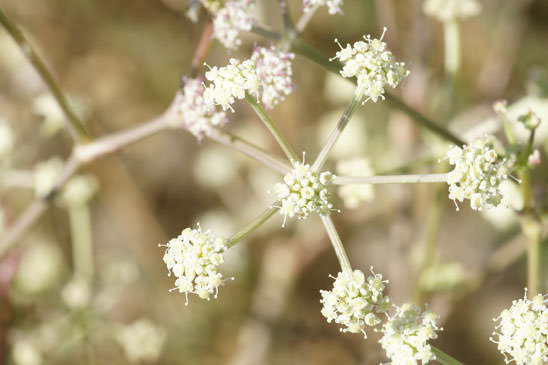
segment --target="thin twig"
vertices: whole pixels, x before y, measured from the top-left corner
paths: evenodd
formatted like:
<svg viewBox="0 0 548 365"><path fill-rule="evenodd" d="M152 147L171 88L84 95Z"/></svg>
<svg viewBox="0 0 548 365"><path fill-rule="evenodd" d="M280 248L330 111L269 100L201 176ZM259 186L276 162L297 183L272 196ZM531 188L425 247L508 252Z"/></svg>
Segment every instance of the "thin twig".
<svg viewBox="0 0 548 365"><path fill-rule="evenodd" d="M30 44L21 31L7 16L0 7L0 22L21 49L23 53L31 63L39 74L51 92L66 116L66 128L75 142L81 142L87 139L88 135L83 125L76 114L72 109L53 75L48 69L43 61Z"/></svg>
<svg viewBox="0 0 548 365"><path fill-rule="evenodd" d="M270 207L265 210L258 216L248 225L244 228L235 234L230 238L228 246L231 247L233 246L252 232L259 227L269 219L279 210L278 203L273 203Z"/></svg>
<svg viewBox="0 0 548 365"><path fill-rule="evenodd" d="M321 219L328 234L330 240L332 244L340 265L342 271L351 272L352 270L350 262L341 240L334 226L332 219L328 216L321 216Z"/></svg>
<svg viewBox="0 0 548 365"><path fill-rule="evenodd" d="M295 27L296 30L299 34L303 32L306 27L319 7L319 5L315 5L309 10L303 13L303 14L297 22L297 23Z"/></svg>
<svg viewBox="0 0 548 365"><path fill-rule="evenodd" d="M238 137L226 132L216 129L214 129L207 134L207 138L234 149L254 159L268 167L283 174L285 174L291 171L291 167L285 163L274 157L258 147Z"/></svg>
<svg viewBox="0 0 548 365"><path fill-rule="evenodd" d="M199 43L195 52L192 60L192 64L190 73L190 77L195 78L198 73L199 68L201 67L209 51L212 40L213 29L214 30L211 18L204 27Z"/></svg>
<svg viewBox="0 0 548 365"><path fill-rule="evenodd" d="M335 176L332 183L338 185L353 184L393 184L416 183L432 183L447 182L447 174L443 173L438 174L425 174L403 175L357 176Z"/></svg>

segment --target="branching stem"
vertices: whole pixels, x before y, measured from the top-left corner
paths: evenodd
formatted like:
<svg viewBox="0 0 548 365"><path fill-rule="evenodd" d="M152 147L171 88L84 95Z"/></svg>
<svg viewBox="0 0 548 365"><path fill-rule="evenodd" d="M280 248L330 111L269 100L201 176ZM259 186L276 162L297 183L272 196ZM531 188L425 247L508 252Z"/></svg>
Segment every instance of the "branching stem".
<svg viewBox="0 0 548 365"><path fill-rule="evenodd" d="M353 184L394 184L417 183L432 183L447 182L447 174L443 173L439 174L427 174L405 175L390 175L368 176L335 176L332 183L338 185Z"/></svg>

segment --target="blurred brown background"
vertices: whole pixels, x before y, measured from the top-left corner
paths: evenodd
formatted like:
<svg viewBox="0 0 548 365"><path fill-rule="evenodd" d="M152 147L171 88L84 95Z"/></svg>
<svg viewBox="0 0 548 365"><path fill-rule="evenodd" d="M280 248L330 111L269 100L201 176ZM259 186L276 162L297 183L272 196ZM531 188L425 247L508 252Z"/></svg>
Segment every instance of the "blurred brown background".
<svg viewBox="0 0 548 365"><path fill-rule="evenodd" d="M71 240L66 209L54 204L12 253L0 262L0 363L15 364L14 351L39 353L44 364L123 364L132 361L118 339L125 328L135 321L147 317L157 341L166 339L158 358L144 363L175 364L376 364L385 361L375 332L370 331L367 342L360 335L344 334L322 317L319 290L330 288L339 266L317 217L280 228L282 217L278 215L230 252L222 273L236 278L221 288L218 299L206 302L192 295L186 307L184 295L167 292L174 285L162 261L163 249L156 246L199 222L216 233L230 235L241 228L275 199L266 192L280 177L255 162L210 141L199 143L188 133L169 130L91 164L83 171L94 175L100 188L91 204L95 278L86 310L74 310L61 295L71 277ZM525 256L520 256L519 223L510 213L502 222L471 210L464 203L459 213L447 199L441 215L433 210L433 186L377 186L374 200L351 210L336 202L342 211L332 215L354 266L366 272L371 265L389 280L389 293L401 305L417 286L416 271L432 214L441 220L439 235L433 234L439 250L430 282L420 284L430 308L441 314L444 330L434 344L467 364L503 364L503 358L489 340L494 318L516 298L522 296L526 278ZM135 126L161 113L168 106L189 67L207 17L203 14L196 24L186 18L184 0L0 0L3 10L21 27L79 108L94 136ZM548 2L482 0L483 13L462 23L462 74L457 87L456 118L450 127L460 135L494 115L490 104L501 97L516 102L529 95L548 125ZM407 102L438 121L444 113L443 86L443 37L440 23L423 15L419 0L345 0L345 16L329 16L324 8L318 11L303 37L331 57L338 48L332 41L353 42L365 34L381 34L383 25L389 26L386 40L398 59L408 62L412 74L397 91ZM433 171L447 145L421 130L401 113L380 102L362 107L332 160L365 155L376 172L404 171L413 173ZM72 142L64 131L46 139L39 130L45 119L30 106L47 88L3 29L0 33L0 115L11 126L16 138L10 166L29 171L38 163L54 156L68 157ZM297 56L293 65L297 90L270 114L297 150L312 160L352 94L351 87L309 61ZM246 104L239 104L227 128L280 155L275 144ZM8 226L33 198L32 190L0 188L0 203ZM206 63L221 66L231 57L248 58L254 41L267 46L270 42L252 34L244 36L244 47L230 54L215 40ZM257 18L275 28L280 28L277 1L258 1ZM546 162L534 174L539 203L546 200ZM503 267L483 280L487 264L494 263ZM299 1L290 1L293 19L301 13ZM539 136L539 148L545 158L547 135ZM516 253L496 250L514 240ZM32 261L28 253L35 247L42 247Z"/></svg>

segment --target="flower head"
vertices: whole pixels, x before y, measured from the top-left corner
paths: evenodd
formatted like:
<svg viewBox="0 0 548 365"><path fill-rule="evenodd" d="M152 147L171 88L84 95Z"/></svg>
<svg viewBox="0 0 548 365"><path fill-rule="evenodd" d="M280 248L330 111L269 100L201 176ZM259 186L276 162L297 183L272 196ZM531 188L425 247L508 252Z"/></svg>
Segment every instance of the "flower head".
<svg viewBox="0 0 548 365"><path fill-rule="evenodd" d="M162 328L157 326L147 319L142 318L126 326L120 328L117 332L116 339L123 349L127 357L130 361L135 363L140 362L153 362L157 361L160 355L167 336L166 331Z"/></svg>
<svg viewBox="0 0 548 365"><path fill-rule="evenodd" d="M254 62L251 60L246 60L242 62L240 60L232 58L227 66L221 67L213 66L205 75L207 79L212 82L205 90L203 96L208 100L212 101L217 104L222 106L223 110L232 109L231 105L237 99L241 99L245 98L246 92L258 96L260 85L256 71Z"/></svg>
<svg viewBox="0 0 548 365"><path fill-rule="evenodd" d="M403 62L396 62L392 52L388 50L386 43L382 41L383 36L379 39L372 39L370 35L363 37L364 41L355 42L352 47L349 43L343 48L341 44L336 41L341 49L338 51L333 59L338 59L344 66L340 73L342 76L347 78L356 77L358 86L357 93L367 97L366 101L370 99L376 102L379 98L384 100L384 89L386 85L395 88L409 73Z"/></svg>
<svg viewBox="0 0 548 365"><path fill-rule="evenodd" d="M189 79L185 77L183 80L184 85L182 91L177 94L175 104L176 120L182 120L184 128L185 128L200 140L203 136L208 134L213 128L224 125L227 121L226 114L217 110L212 100L205 98L204 94L203 79L199 78L195 79Z"/></svg>
<svg viewBox="0 0 548 365"><path fill-rule="evenodd" d="M163 259L168 269L176 278L174 289L188 296L188 292L196 294L203 299L209 299L211 294L216 297L219 286L223 283L222 274L217 272L217 266L224 262L224 254L227 249L228 240L223 237L215 237L211 235L209 231L203 232L199 225L197 229L185 228L179 236L171 240L164 246L167 247Z"/></svg>
<svg viewBox="0 0 548 365"><path fill-rule="evenodd" d="M342 8L343 4L343 0L303 0L303 10L305 13L308 12L317 6L327 6L329 14L333 15L336 14L343 14Z"/></svg>
<svg viewBox="0 0 548 365"><path fill-rule="evenodd" d="M504 354L506 364L514 361L517 365L536 364L544 364L548 362L548 310L546 297L538 293L532 300L527 299L525 295L522 299L514 300L511 307L503 310L501 314L493 320L499 322L496 326L496 330L490 340L498 345L498 350Z"/></svg>
<svg viewBox="0 0 548 365"><path fill-rule="evenodd" d="M509 176L509 171L505 164L506 160L499 157L493 146L493 137L487 136L478 139L469 145L461 147L453 146L448 150L447 155L450 164L455 166L453 170L448 174L447 179L449 186L449 198L456 202L457 200L461 202L465 199L470 199L471 208L475 210L480 210L499 205L502 199L502 195L500 191L500 183Z"/></svg>
<svg viewBox="0 0 548 365"><path fill-rule="evenodd" d="M293 53L284 52L271 45L271 48L255 47L251 59L255 65L257 76L260 82L260 97L262 102L267 108L271 109L292 92L296 88L291 79L292 73L292 68L291 63L294 57Z"/></svg>
<svg viewBox="0 0 548 365"><path fill-rule="evenodd" d="M426 0L423 4L423 10L427 15L432 16L443 22L459 18L467 18L479 14L481 10L481 4L476 0Z"/></svg>
<svg viewBox="0 0 548 365"><path fill-rule="evenodd" d="M390 359L392 364L404 364L408 365L415 364L425 364L436 358L432 351L428 341L437 338L437 331L442 330L435 324L439 317L436 313L428 311L422 312L420 308L412 304L408 303L396 308L396 314L389 319L382 327L383 336L379 341L382 347Z"/></svg>
<svg viewBox="0 0 548 365"><path fill-rule="evenodd" d="M253 8L253 3L248 0L234 0L226 2L224 7L217 11L213 23L214 28L213 37L219 40L226 47L230 49L237 49L241 44L241 40L239 37L240 31L250 31L254 22L254 18L250 14Z"/></svg>
<svg viewBox="0 0 548 365"><path fill-rule="evenodd" d="M322 215L328 215L333 206L329 201L329 193L326 186L331 182L333 175L327 171L321 173L317 173L313 171L310 165L302 163L296 163L294 169L285 175L283 179L284 183L278 183L274 186L274 190L281 203L280 213L284 216L284 224L287 217L293 218L295 215L299 219L303 219L308 218L311 213L316 213Z"/></svg>
<svg viewBox="0 0 548 365"><path fill-rule="evenodd" d="M342 332L363 333L366 338L365 326L375 326L381 322L377 315L379 313L385 313L391 306L391 301L388 296L384 296L383 292L387 281L382 281L382 275L373 273L367 279L362 271L358 270L340 272L335 279L332 290L328 291L324 290L320 291L322 298L320 301L323 305L321 313L326 318L329 323L333 321L346 327L341 329Z"/></svg>

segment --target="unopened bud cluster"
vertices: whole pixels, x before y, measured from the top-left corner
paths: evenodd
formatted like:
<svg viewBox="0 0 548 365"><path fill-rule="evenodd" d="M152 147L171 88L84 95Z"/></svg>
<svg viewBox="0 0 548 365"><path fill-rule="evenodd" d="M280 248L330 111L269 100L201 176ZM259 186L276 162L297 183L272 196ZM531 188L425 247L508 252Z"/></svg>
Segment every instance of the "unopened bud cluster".
<svg viewBox="0 0 548 365"><path fill-rule="evenodd" d="M343 0L303 0L303 11L308 12L317 6L328 6L328 13L332 15L337 14L343 14L342 8L343 4Z"/></svg>
<svg viewBox="0 0 548 365"><path fill-rule="evenodd" d="M213 23L214 29L213 34L214 38L218 39L226 48L233 49L238 48L241 44L241 40L239 36L242 31L250 31L254 23L254 18L250 14L253 9L253 3L249 0L232 0L225 3L224 7L220 8L215 14Z"/></svg>
<svg viewBox="0 0 548 365"><path fill-rule="evenodd" d="M217 267L224 262L224 254L227 249L228 240L223 237L215 237L211 235L209 231L203 232L199 226L197 229L185 228L179 236L171 240L164 246L167 247L163 259L168 269L176 278L174 290L184 293L188 296L188 292L196 294L203 299L209 299L211 295L217 296L218 287L223 283L222 276L217 270Z"/></svg>
<svg viewBox="0 0 548 365"><path fill-rule="evenodd" d="M469 199L471 208L475 210L482 210L489 207L499 205L502 199L502 195L499 187L500 183L508 177L509 171L505 164L505 160L499 157L493 146L493 138L489 136L477 139L469 145L466 145L462 147L454 146L448 150L447 155L450 164L455 166L453 170L448 174L447 181L449 185L449 198L456 202L457 200L461 202L465 199Z"/></svg>
<svg viewBox="0 0 548 365"><path fill-rule="evenodd" d="M432 16L443 22L452 20L458 18L468 18L479 14L481 10L481 4L476 0L426 0L423 5L423 10L427 15Z"/></svg>
<svg viewBox="0 0 548 365"><path fill-rule="evenodd" d="M295 215L299 219L303 219L308 218L311 213L316 213L323 216L328 215L333 206L329 201L329 192L326 186L332 181L333 175L327 171L321 173L317 173L313 171L310 165L302 163L296 163L294 169L285 175L283 179L284 183L277 183L274 187L274 191L281 202L280 212L284 217L284 224L287 217L293 218Z"/></svg>
<svg viewBox="0 0 548 365"><path fill-rule="evenodd" d="M176 105L177 120L181 119L185 128L200 140L203 136L208 134L214 128L224 125L227 121L225 113L217 110L214 103L209 99L203 97L204 92L203 81L201 78L194 79L184 78L183 80L184 84L183 89L177 96Z"/></svg>
<svg viewBox="0 0 548 365"><path fill-rule="evenodd" d="M512 302L512 306L508 309L503 310L501 314L495 319L498 323L495 331L491 340L498 345L498 350L503 353L507 364L514 362L518 365L539 364L544 364L548 362L548 310L546 298L543 295L539 294L530 300L525 297Z"/></svg>
<svg viewBox="0 0 548 365"><path fill-rule="evenodd" d="M397 308L396 314L389 319L382 327L383 336L379 341L382 347L393 364L425 364L432 360L436 360L428 341L437 338L437 332L441 329L435 324L439 317L436 313L428 311L422 312L420 308L412 304L408 303Z"/></svg>
<svg viewBox="0 0 548 365"><path fill-rule="evenodd" d="M348 44L344 48L339 43L340 50L333 59L338 59L344 66L340 73L344 77L348 78L357 77L358 94L366 97L366 101L370 99L376 102L379 98L384 100L384 92L387 85L394 88L410 73L405 67L405 63L396 61L391 51L387 50L387 44L380 39L372 39L370 35L363 37L364 41L355 42L352 46Z"/></svg>
<svg viewBox="0 0 548 365"><path fill-rule="evenodd" d="M384 313L391 308L391 299L383 294L386 281L382 281L382 275L374 273L366 279L364 273L359 270L339 272L335 279L332 290L328 291L324 290L320 291L322 298L320 301L323 305L321 312L329 323L333 321L346 327L341 329L342 332L362 333L366 337L366 326L372 327L377 325L381 322L377 314Z"/></svg>

